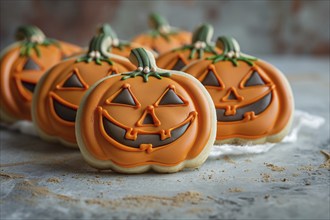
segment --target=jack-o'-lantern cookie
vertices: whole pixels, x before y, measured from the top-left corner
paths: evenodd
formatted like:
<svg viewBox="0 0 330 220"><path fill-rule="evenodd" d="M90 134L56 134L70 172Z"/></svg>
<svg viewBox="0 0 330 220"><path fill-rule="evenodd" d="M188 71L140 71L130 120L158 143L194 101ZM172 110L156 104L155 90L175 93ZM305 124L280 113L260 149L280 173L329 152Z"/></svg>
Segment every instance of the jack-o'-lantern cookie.
<svg viewBox="0 0 330 220"><path fill-rule="evenodd" d="M104 78L90 88L84 97L77 114L76 131L77 141L82 155L90 165L99 169L111 169L118 172L129 173L139 173L151 170L159 172L176 172L186 167L199 167L206 159L215 139L216 129L216 117L211 98L201 83L193 77L182 72L160 69L156 66L154 57L149 52L142 48L133 49L130 59L138 68L134 71Z"/></svg>
<svg viewBox="0 0 330 220"><path fill-rule="evenodd" d="M242 53L236 40L228 37L219 37L217 43L217 47L221 48L224 53L195 62L183 69L184 71L196 77L206 88L213 99L217 115L217 139L216 143L250 143L254 144L268 142L279 142L288 133L293 118L294 104L292 92L289 84L286 78L280 71L270 64L264 61Z"/></svg>
<svg viewBox="0 0 330 220"><path fill-rule="evenodd" d="M129 71L136 68L128 59L120 56L115 56L108 53L107 49L111 43L111 38L104 34L99 34L92 39L87 54L77 57L73 57L63 61L53 67L45 74L37 85L33 100L32 111L33 117L33 121L41 137L46 140L59 140L68 146L76 147L75 129L74 131L76 113L82 97L89 87L97 81L104 77L122 72Z"/></svg>
<svg viewBox="0 0 330 220"><path fill-rule="evenodd" d="M57 40L46 38L43 32L39 28L29 25L19 27L16 33L17 42L3 50L0 55L0 97L0 120L7 123L11 123L20 120L31 120L31 100L36 84L46 70L59 62L63 58L79 52L81 48L77 46Z"/></svg>
<svg viewBox="0 0 330 220"><path fill-rule="evenodd" d="M189 45L187 45L174 49L171 51L164 53L157 58L156 63L159 68L176 70L180 70L189 64L197 60L205 58L210 56L215 55L221 51L213 45L215 44L211 41L213 34L213 27L208 24L203 24L194 31L192 39Z"/></svg>
<svg viewBox="0 0 330 220"><path fill-rule="evenodd" d="M146 33L141 34L135 37L132 42L138 43L151 49L155 51L156 53L161 54L175 48L182 46L191 42L191 33L189 32L183 31L177 28L170 26L164 17L163 17L158 14L151 14L149 17L149 25L151 30Z"/></svg>

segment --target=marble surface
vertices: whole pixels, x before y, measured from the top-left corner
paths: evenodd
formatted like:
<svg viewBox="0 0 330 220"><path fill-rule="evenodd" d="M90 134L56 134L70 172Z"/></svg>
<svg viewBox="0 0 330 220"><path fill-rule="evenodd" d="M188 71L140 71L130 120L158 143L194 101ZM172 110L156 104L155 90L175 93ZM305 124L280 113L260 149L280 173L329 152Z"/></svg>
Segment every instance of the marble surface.
<svg viewBox="0 0 330 220"><path fill-rule="evenodd" d="M306 129L300 131L297 142L278 144L269 151L262 154L236 155L209 158L201 168L168 175L151 173L139 175L125 175L95 170L87 165L77 150L68 149L58 144L47 143L37 138L0 128L0 178L1 182L0 199L0 219L42 219L81 218L85 219L100 218L125 219L171 219L175 218L190 219L217 219L221 218L240 219L329 219L329 192L329 163L326 167L326 157L321 151L330 152L329 122L329 58L289 57L268 57L267 59L281 69L287 76L292 86L295 98L296 108L325 118L325 123L318 130Z"/></svg>

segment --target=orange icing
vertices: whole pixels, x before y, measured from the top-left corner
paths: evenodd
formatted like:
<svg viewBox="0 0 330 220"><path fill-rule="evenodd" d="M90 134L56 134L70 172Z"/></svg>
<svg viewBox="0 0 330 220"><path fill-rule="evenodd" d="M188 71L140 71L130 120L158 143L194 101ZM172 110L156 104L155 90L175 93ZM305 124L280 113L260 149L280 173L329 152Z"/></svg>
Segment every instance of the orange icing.
<svg viewBox="0 0 330 220"><path fill-rule="evenodd" d="M237 138L253 140L277 134L283 130L289 122L293 113L294 107L292 93L286 79L280 71L271 65L261 60L253 61L253 67L242 61L238 61L238 66L234 66L232 62L228 61L220 61L214 64L210 61L206 60L202 60L194 63L184 70L195 77L202 82L210 70L214 72L220 86L205 86L213 99L216 109L220 108L225 109L225 116L236 115L237 109L254 103L261 99L267 95L272 93L272 98L270 103L264 111L257 115L253 111L245 112L243 120L229 121L218 121L217 140L223 140ZM243 86L254 71L256 71L264 82L265 84L246 87ZM229 98L230 92L233 92L236 98L232 99Z"/></svg>
<svg viewBox="0 0 330 220"><path fill-rule="evenodd" d="M35 94L33 103L34 109L34 122L42 132L49 136L57 137L72 144L76 144L75 129L75 125L74 121L63 120L56 112L54 108L54 100L66 107L76 111L84 94L90 86L103 77L121 72L125 72L136 68L129 61L117 58L111 58L114 64L112 66L105 62L99 65L94 62L87 63L83 62L76 62L76 58L72 58L62 62L50 69L38 86L38 94ZM68 78L69 78L74 74L76 75L83 87L65 87L63 86Z"/></svg>
<svg viewBox="0 0 330 220"><path fill-rule="evenodd" d="M22 119L31 120L31 106L32 92L23 86L23 82L28 83L32 85L37 83L46 70L60 61L63 56L68 56L81 50L81 48L77 46L59 41L60 48L53 44L47 46L41 45L38 46L41 55L38 57L35 51L31 49L31 53L30 57L26 56L20 56L20 44L18 43L5 52L1 58L0 71L1 69L0 80L0 97L1 95L0 103L1 107L6 114L17 120ZM39 66L40 70L24 70L23 67L29 58Z"/></svg>
<svg viewBox="0 0 330 220"><path fill-rule="evenodd" d="M204 148L210 137L210 134L213 128L210 116L211 112L208 102L201 93L200 87L186 77L172 73L170 77L163 77L159 79L150 76L148 82L144 82L142 77L138 77L121 80L122 76L116 76L105 79L92 90L89 93L85 100L81 110L82 112L79 130L85 146L90 155L98 160L109 160L119 166L127 168L149 164L155 164L165 166L173 166L178 164L185 160L192 159L199 155ZM126 130L125 138L129 140L136 140L138 135L147 134L152 134L159 135L159 142L160 146L154 147L149 143L143 143L137 148L127 146L109 136L105 130L102 117L105 117L113 123ZM132 107L121 105L111 105L108 99L116 94L124 87L129 87L134 98L141 104L137 107ZM159 105L159 101L169 88L175 88L175 92L180 98L184 100L184 104L172 105ZM161 141L171 137L171 131L190 122L188 127L180 137L169 144L161 145ZM154 126L141 126L139 121L146 112L151 112L158 120Z"/></svg>

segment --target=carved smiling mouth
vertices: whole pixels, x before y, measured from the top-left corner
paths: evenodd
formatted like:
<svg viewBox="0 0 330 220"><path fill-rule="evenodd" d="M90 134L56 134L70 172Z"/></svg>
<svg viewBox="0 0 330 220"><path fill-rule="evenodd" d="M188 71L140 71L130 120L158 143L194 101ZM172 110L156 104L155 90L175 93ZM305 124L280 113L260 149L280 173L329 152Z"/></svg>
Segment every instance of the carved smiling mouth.
<svg viewBox="0 0 330 220"><path fill-rule="evenodd" d="M226 109L221 108L217 108L216 111L217 117L217 121L222 122L227 122L243 120L245 118L245 114L249 112L254 112L254 115L258 115L265 111L269 105L272 99L272 92L270 92L270 93L266 95L261 99L256 102L253 103L240 108L237 108L236 113L235 115L225 115Z"/></svg>
<svg viewBox="0 0 330 220"><path fill-rule="evenodd" d="M76 107L71 104L72 106L73 107L69 106L61 101L60 100L54 93L51 93L50 95L51 101L53 105L53 108L57 116L63 120L69 122L73 122L74 124L75 120L77 111L77 107Z"/></svg>
<svg viewBox="0 0 330 220"><path fill-rule="evenodd" d="M21 81L21 82L25 89L26 88L28 90L32 93L34 92L36 85L37 84L29 82L23 81Z"/></svg>
<svg viewBox="0 0 330 220"><path fill-rule="evenodd" d="M129 147L142 149L144 146L148 146L150 148L155 148L163 146L171 143L175 141L183 135L197 116L197 112L191 112L188 117L174 128L170 130L166 131L150 132L143 131L139 131L132 132L132 129L120 127L109 115L105 114L103 109L101 114L103 127L106 135L110 137L117 142ZM136 140L131 140L126 137L129 136L134 136Z"/></svg>

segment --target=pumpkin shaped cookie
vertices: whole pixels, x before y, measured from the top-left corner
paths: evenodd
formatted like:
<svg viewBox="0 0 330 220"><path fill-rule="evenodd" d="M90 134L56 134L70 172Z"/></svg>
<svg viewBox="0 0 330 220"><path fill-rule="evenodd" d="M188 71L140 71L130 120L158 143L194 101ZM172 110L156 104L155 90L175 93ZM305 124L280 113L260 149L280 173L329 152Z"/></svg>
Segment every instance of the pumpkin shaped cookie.
<svg viewBox="0 0 330 220"><path fill-rule="evenodd" d="M279 142L288 132L293 118L294 104L292 92L289 83L285 77L280 71L270 64L266 62L247 55L240 52L239 45L235 39L227 37L220 37L217 42L217 46L222 49L223 53L193 63L185 68L184 71L196 77L206 88L213 99L217 115L217 139L216 143L240 143L238 144L250 143L254 144L268 142Z"/></svg>
<svg viewBox="0 0 330 220"><path fill-rule="evenodd" d="M176 70L180 70L189 64L197 60L205 58L216 54L220 52L219 49L215 48L215 47L211 41L213 33L213 27L207 24L203 24L194 31L192 39L190 44L186 45L163 54L157 58L156 62L159 68Z"/></svg>
<svg viewBox="0 0 330 220"><path fill-rule="evenodd" d="M149 17L149 25L151 29L149 32L141 34L135 37L132 42L138 43L151 49L155 51L156 53L161 54L175 48L182 46L191 42L191 33L189 32L183 31L177 28L170 26L164 17L163 17L158 14L151 14Z"/></svg>
<svg viewBox="0 0 330 220"><path fill-rule="evenodd" d="M190 75L178 71L164 70L157 68L154 58L151 53L141 48L132 50L130 60L138 67L135 71L107 77L92 86L85 95L77 114L76 132L78 145L83 156L90 165L100 169L110 169L125 173L139 173L151 170L159 172L176 172L186 167L198 167L205 161L215 138L216 129L216 117L211 98L201 83Z"/></svg>
<svg viewBox="0 0 330 220"><path fill-rule="evenodd" d="M81 48L77 46L52 39L46 38L42 31L38 28L34 26L22 26L17 29L16 36L18 42L8 47L1 52L0 59L0 97L0 120L7 123L11 123L20 120L31 120L31 100L36 84L46 70L56 64L63 58L79 52Z"/></svg>
<svg viewBox="0 0 330 220"><path fill-rule="evenodd" d="M99 34L92 39L87 54L77 57L73 57L63 61L51 68L42 78L38 84L33 99L33 121L41 137L46 140L59 140L68 146L76 147L75 129L74 131L76 112L82 97L90 86L103 77L135 69L134 65L129 62L125 57L111 55L106 51L111 43L111 38L104 34Z"/></svg>

